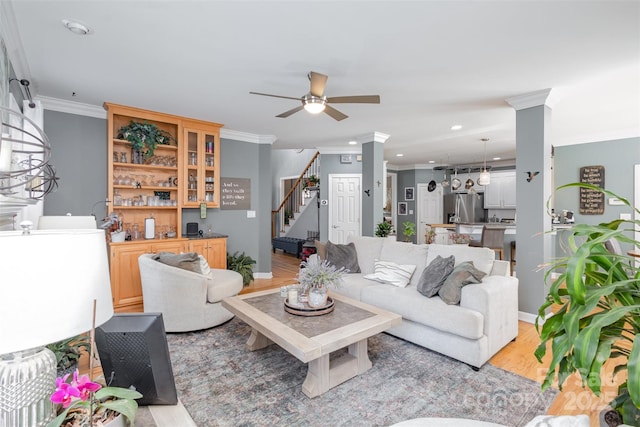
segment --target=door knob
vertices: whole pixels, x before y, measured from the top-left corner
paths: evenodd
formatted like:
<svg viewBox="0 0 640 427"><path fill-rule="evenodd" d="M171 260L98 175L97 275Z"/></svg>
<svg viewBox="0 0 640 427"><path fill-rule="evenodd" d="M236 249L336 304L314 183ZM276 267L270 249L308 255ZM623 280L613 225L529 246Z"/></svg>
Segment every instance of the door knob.
<svg viewBox="0 0 640 427"><path fill-rule="evenodd" d="M340 227L336 225L334 225L333 224L332 228L336 229Z"/></svg>

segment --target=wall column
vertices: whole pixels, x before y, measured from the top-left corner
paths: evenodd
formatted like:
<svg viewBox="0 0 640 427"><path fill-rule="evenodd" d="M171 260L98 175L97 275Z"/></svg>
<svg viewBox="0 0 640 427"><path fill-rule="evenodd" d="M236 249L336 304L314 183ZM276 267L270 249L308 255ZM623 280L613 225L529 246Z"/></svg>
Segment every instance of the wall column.
<svg viewBox="0 0 640 427"><path fill-rule="evenodd" d="M390 136L376 131L372 133L360 136L356 140L362 144L362 178L361 199L362 201L361 232L363 236L374 236L375 228L377 224L383 221L384 188L383 184L386 178L384 175L384 143Z"/></svg>
<svg viewBox="0 0 640 427"><path fill-rule="evenodd" d="M543 304L547 289L544 283L545 269L541 267L552 259L552 236L547 233L551 228L551 220L546 211L546 204L552 193L552 148L550 136L551 118L550 96L551 88L506 99L508 103L516 110L516 192L517 196L516 225L517 229L516 270L519 281L519 308L522 320L533 321L539 307ZM538 173L535 177L528 173Z"/></svg>

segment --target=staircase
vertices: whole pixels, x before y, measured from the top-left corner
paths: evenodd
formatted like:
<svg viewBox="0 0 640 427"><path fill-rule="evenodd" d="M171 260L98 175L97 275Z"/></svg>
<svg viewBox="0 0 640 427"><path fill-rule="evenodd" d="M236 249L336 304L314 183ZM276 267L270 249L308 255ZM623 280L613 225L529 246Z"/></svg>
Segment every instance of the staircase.
<svg viewBox="0 0 640 427"><path fill-rule="evenodd" d="M293 184L283 199L278 208L272 211L272 238L277 237L285 237L296 218L300 216L305 209L318 197L319 189L319 152L316 152L303 171Z"/></svg>

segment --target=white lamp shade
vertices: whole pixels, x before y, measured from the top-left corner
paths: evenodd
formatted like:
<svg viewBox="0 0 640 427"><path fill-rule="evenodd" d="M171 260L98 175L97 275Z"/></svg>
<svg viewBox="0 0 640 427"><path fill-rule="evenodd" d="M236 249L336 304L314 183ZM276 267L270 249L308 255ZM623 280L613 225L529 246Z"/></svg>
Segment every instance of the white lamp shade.
<svg viewBox="0 0 640 427"><path fill-rule="evenodd" d="M38 230L24 236L21 231L9 232L0 232L0 315L0 355L42 346L91 331L93 318L93 301L97 300L95 325L99 326L112 317L113 310L109 271L104 230Z"/></svg>

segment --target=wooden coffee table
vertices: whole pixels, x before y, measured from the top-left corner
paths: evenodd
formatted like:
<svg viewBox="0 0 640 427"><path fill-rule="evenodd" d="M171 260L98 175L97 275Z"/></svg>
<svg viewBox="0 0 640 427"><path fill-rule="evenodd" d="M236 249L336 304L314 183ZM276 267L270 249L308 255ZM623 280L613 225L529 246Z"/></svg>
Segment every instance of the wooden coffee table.
<svg viewBox="0 0 640 427"><path fill-rule="evenodd" d="M303 393L312 398L320 395L332 388L370 369L372 364L368 356L367 345L368 338L401 323L401 316L378 308L334 293L329 293L336 303L333 312L322 316L306 317L287 313L284 309L284 300L277 289L224 298L221 304L253 328L247 343L249 350L254 351L275 343L304 363L308 363L308 372L302 387ZM348 351L343 355L330 361L330 354L348 346Z"/></svg>

